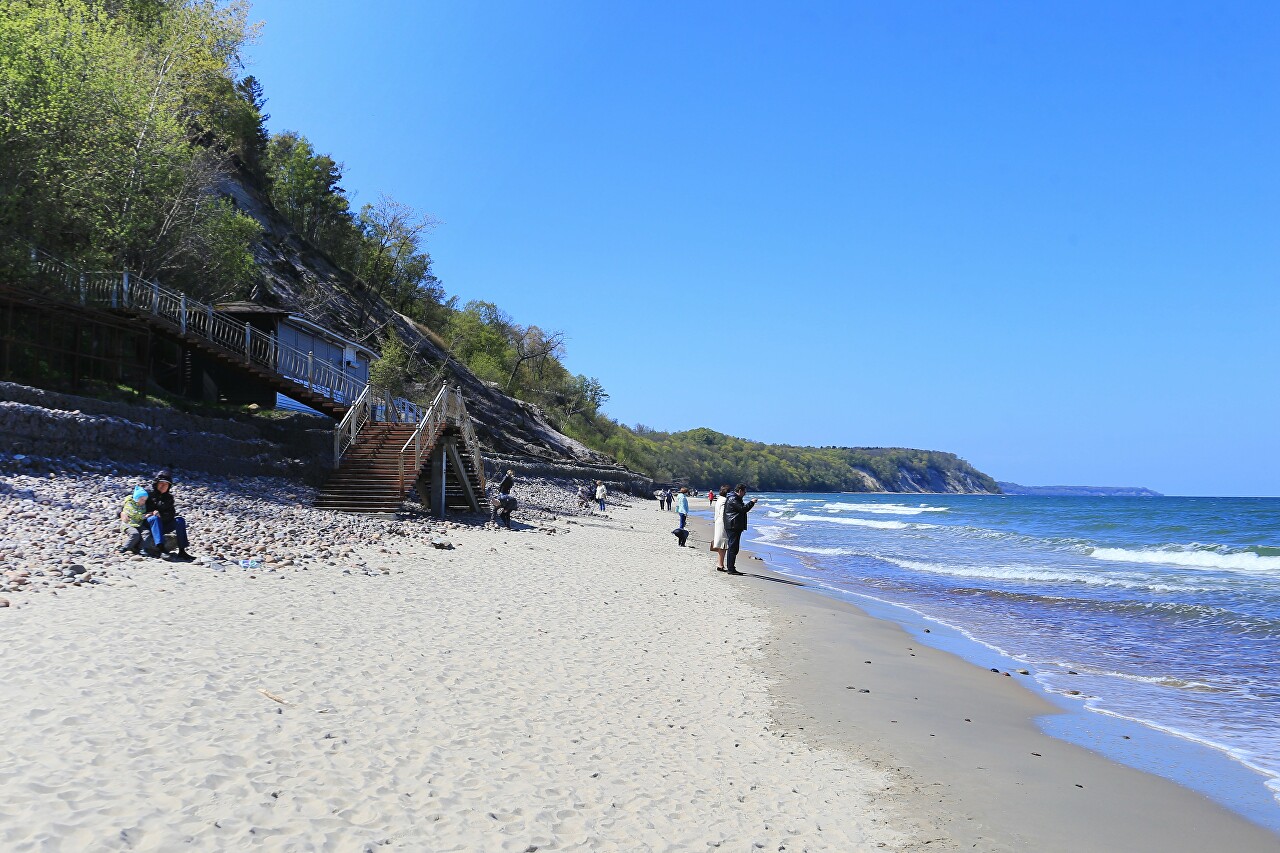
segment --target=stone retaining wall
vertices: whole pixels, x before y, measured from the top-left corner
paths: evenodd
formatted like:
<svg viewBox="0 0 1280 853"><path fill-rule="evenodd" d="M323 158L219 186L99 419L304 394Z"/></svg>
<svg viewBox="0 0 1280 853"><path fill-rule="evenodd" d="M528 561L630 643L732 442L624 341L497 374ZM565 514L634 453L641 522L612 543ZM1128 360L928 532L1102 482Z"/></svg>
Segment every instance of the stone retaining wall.
<svg viewBox="0 0 1280 853"><path fill-rule="evenodd" d="M3 455L110 462L114 466L138 467L149 472L166 467L175 473L199 471L218 474L283 476L317 482L331 466L332 429L314 429L317 419L301 416L298 423L273 423L261 430L255 424L188 414L175 410L131 405L45 391L11 383L0 383L0 436L4 437Z"/></svg>

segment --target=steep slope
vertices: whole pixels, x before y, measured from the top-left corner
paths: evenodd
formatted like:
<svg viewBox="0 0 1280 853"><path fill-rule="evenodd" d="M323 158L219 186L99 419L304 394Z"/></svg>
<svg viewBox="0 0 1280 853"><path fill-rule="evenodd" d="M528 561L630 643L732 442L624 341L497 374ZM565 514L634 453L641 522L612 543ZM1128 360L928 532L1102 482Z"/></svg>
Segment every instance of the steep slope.
<svg viewBox="0 0 1280 853"><path fill-rule="evenodd" d="M537 406L516 400L487 385L449 355L429 332L375 298L361 294L358 283L300 236L272 206L263 193L240 173L226 180L218 189L261 225L264 233L252 249L263 278L250 296L253 301L296 312L317 323L376 348L370 331L392 323L403 341L410 342L429 373L461 387L482 443L488 448L507 457L556 464L579 465L625 473L625 469L610 458L555 430Z"/></svg>

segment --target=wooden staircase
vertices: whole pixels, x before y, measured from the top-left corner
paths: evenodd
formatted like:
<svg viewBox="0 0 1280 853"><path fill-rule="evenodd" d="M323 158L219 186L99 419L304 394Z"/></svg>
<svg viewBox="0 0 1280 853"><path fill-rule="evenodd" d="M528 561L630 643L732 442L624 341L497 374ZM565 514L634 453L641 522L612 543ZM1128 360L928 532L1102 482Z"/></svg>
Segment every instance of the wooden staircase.
<svg viewBox="0 0 1280 853"><path fill-rule="evenodd" d="M321 489L315 503L316 507L356 513L393 513L399 510L408 488L417 477L418 472L412 472L403 491L400 482L400 451L418 425L411 423L407 424L368 422L361 428L356 441L343 457L340 465Z"/></svg>
<svg viewBox="0 0 1280 853"><path fill-rule="evenodd" d="M338 467L318 493L316 507L356 513L395 513L412 487L418 486L422 503L442 517L447 509L488 510L486 485L478 442L459 390L443 388L418 423L385 422L369 417L356 424L351 418L385 410L367 403L363 394L338 429L339 438L346 437L335 449L340 456Z"/></svg>

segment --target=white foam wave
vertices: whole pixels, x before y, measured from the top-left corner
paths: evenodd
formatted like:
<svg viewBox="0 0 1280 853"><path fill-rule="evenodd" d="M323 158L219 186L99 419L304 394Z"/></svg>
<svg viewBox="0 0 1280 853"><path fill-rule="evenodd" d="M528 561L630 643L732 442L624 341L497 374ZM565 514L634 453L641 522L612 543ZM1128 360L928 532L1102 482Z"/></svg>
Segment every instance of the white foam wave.
<svg viewBox="0 0 1280 853"><path fill-rule="evenodd" d="M881 504L833 502L825 504L822 508L830 512L860 512L872 514L880 514L913 516L928 512L947 512L950 508L928 506L924 505L913 507L897 504Z"/></svg>
<svg viewBox="0 0 1280 853"><path fill-rule="evenodd" d="M782 548L791 551L814 555L833 556L847 556L857 554L858 552L848 549L829 547L812 547L789 545L777 542L770 542L771 547Z"/></svg>
<svg viewBox="0 0 1280 853"><path fill-rule="evenodd" d="M758 541L768 543L773 543L779 536L785 532L787 528L783 526L760 525L754 528L755 532L754 538Z"/></svg>
<svg viewBox="0 0 1280 853"><path fill-rule="evenodd" d="M912 526L905 522L893 520L877 520L849 518L803 514L795 514L792 519L798 521L814 521L839 524L851 526L857 526L884 529L905 529Z"/></svg>
<svg viewBox="0 0 1280 853"><path fill-rule="evenodd" d="M1215 550L1201 550L1190 548L1132 550L1119 548L1094 548L1089 555L1095 559L1106 561L1169 565L1203 569L1220 569L1245 572L1280 573L1280 556L1262 556L1252 552L1223 553Z"/></svg>
<svg viewBox="0 0 1280 853"><path fill-rule="evenodd" d="M1096 586L1142 589L1158 592L1199 591L1200 587L1172 584L1154 583L1140 575L1116 573L1101 575L1063 571L1027 566L983 566L938 564L888 557L880 557L885 560L906 569L956 577L1052 583L1079 583Z"/></svg>

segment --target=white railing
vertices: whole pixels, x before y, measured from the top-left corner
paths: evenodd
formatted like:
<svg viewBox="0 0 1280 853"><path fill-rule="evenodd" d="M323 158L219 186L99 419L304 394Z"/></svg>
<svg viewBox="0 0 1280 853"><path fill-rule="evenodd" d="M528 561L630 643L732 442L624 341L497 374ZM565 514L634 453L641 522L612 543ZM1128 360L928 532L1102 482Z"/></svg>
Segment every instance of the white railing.
<svg viewBox="0 0 1280 853"><path fill-rule="evenodd" d="M169 324L182 334L198 338L253 366L271 371L335 403L346 405L360 396L365 384L326 361L315 358L313 354L280 343L273 333L254 328L248 323L236 322L210 306L127 272L85 272L34 251L31 258L42 281L54 285L83 304L137 312ZM398 401L394 404L406 406L404 417L410 417L416 407L406 401Z"/></svg>
<svg viewBox="0 0 1280 853"><path fill-rule="evenodd" d="M413 470L416 474L447 423L460 426L483 482L483 470L475 435L459 389L442 388L428 409L352 378L326 361L316 359L313 354L280 343L273 334L233 320L208 305L128 272L85 272L33 249L30 257L39 281L84 304L137 312L165 322L184 335L196 337L251 365L271 371L325 398L349 407L334 431L334 466L357 441L361 428L369 422L419 424L410 443L414 445ZM404 479L404 458L408 445L401 452L401 484Z"/></svg>
<svg viewBox="0 0 1280 853"><path fill-rule="evenodd" d="M407 489L406 473L415 480L437 443L446 426L454 426L460 429L479 480L482 494L484 489L484 470L477 437L460 388L449 389L446 385L438 393L419 422L416 430L403 446L398 455L398 467L399 487L402 495Z"/></svg>
<svg viewBox="0 0 1280 853"><path fill-rule="evenodd" d="M334 438L334 450L333 459L335 468L340 464L341 456L354 443L360 430L369 419L370 409L366 404L372 388L367 385L350 407L335 429Z"/></svg>
<svg viewBox="0 0 1280 853"><path fill-rule="evenodd" d="M448 397L448 387L444 385L438 393L420 420L414 432L399 451L398 458L398 476L399 488L402 495L406 490L406 468L416 478L428 456L438 440L444 426L446 418L445 410Z"/></svg>

